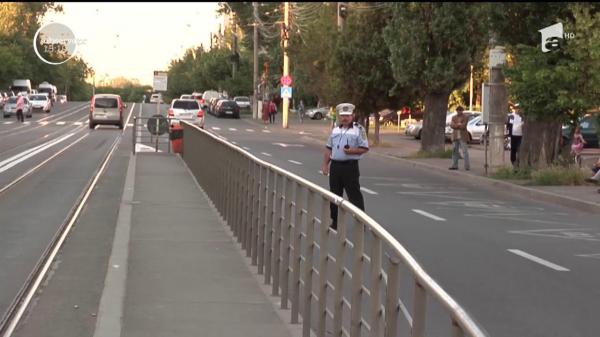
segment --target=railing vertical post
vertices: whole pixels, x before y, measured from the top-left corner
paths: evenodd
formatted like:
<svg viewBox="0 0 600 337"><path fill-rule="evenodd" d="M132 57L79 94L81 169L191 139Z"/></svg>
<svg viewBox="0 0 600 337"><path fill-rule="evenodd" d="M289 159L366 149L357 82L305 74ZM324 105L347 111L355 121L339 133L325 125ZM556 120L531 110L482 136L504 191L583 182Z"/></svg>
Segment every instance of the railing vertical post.
<svg viewBox="0 0 600 337"><path fill-rule="evenodd" d="M426 299L426 291L424 287L417 281L415 281L414 296L413 322L412 331L412 337L425 337L425 331Z"/></svg>
<svg viewBox="0 0 600 337"><path fill-rule="evenodd" d="M397 337L397 332L398 314L399 310L398 297L399 286L398 282L399 276L399 260L396 256L391 256L389 263L388 278L386 288L387 289L386 294L385 323L385 337Z"/></svg>
<svg viewBox="0 0 600 337"><path fill-rule="evenodd" d="M267 214L267 206L269 178L269 168L264 166L261 172L261 188L260 197L259 230L258 232L259 236L258 240L259 244L258 249L258 274L264 274L265 244L265 231Z"/></svg>
<svg viewBox="0 0 600 337"><path fill-rule="evenodd" d="M259 232L260 210L260 201L261 197L260 193L262 184L261 180L262 172L262 166L256 163L255 174L255 180L256 178L254 194L255 192L255 203L253 207L254 213L252 235L252 265L257 265L259 244Z"/></svg>
<svg viewBox="0 0 600 337"><path fill-rule="evenodd" d="M284 208L284 216L282 232L283 232L283 257L281 267L281 282L282 286L281 297L281 309L287 309L288 307L289 292L290 260L291 249L290 244L290 232L292 215L292 211L293 201L292 203L293 190L295 183L290 179L286 177L285 199Z"/></svg>
<svg viewBox="0 0 600 337"><path fill-rule="evenodd" d="M462 329L454 319L452 319L451 324L452 333L452 337L464 337L464 332Z"/></svg>
<svg viewBox="0 0 600 337"><path fill-rule="evenodd" d="M274 243L274 253L272 270L273 274L272 295L275 296L279 295L280 279L281 249L282 240L281 235L283 212L282 214L283 200L283 191L285 184L284 176L276 173L275 177L276 181L275 187L276 189L274 217L275 236Z"/></svg>
<svg viewBox="0 0 600 337"><path fill-rule="evenodd" d="M313 268L314 247L315 243L314 234L315 223L314 200L314 193L312 190L308 190L307 203L306 205L307 211L306 248L306 254L303 268L304 292L303 312L302 316L303 320L303 337L310 337L310 331L312 320L311 312L312 306L312 290Z"/></svg>
<svg viewBox="0 0 600 337"><path fill-rule="evenodd" d="M329 213L329 202L326 198L322 198L321 203L320 227L319 254L319 276L318 295L319 299L318 306L318 316L317 337L325 337L325 335L327 316L326 306L327 300L327 286L328 242L329 225L327 220Z"/></svg>
<svg viewBox="0 0 600 337"><path fill-rule="evenodd" d="M265 254L265 265L264 284L271 284L271 270L272 266L273 250L273 227L274 209L273 205L275 200L276 182L276 176L275 172L269 169L269 184L267 190L267 202L265 206L265 210L266 216L265 215L266 225L265 232L266 236L265 240L266 242L264 254Z"/></svg>
<svg viewBox="0 0 600 337"><path fill-rule="evenodd" d="M379 337L381 332L381 317L382 319L381 310L380 287L382 276L381 269L382 247L381 241L373 231L370 231L372 240L372 247L370 257L370 290L369 307L370 315L369 324L371 328L370 337Z"/></svg>
<svg viewBox="0 0 600 337"><path fill-rule="evenodd" d="M291 313L291 323L296 325L299 321L298 317L299 315L299 308L300 302L299 298L300 288L300 275L301 253L302 214L302 198L303 186L297 185L296 187L294 213L295 211L295 217L293 229L293 255L292 262L293 266L292 275L292 293L291 300L292 304Z"/></svg>
<svg viewBox="0 0 600 337"><path fill-rule="evenodd" d="M364 237L364 225L358 219L354 218L353 233L352 268L351 299L350 336L361 336L362 296L363 272Z"/></svg>
<svg viewBox="0 0 600 337"><path fill-rule="evenodd" d="M336 261L334 285L335 289L333 303L333 335L341 337L343 333L342 328L343 300L344 261L346 248L346 239L347 237L345 220L346 216L346 211L342 206L338 207L337 235L336 252L335 259Z"/></svg>

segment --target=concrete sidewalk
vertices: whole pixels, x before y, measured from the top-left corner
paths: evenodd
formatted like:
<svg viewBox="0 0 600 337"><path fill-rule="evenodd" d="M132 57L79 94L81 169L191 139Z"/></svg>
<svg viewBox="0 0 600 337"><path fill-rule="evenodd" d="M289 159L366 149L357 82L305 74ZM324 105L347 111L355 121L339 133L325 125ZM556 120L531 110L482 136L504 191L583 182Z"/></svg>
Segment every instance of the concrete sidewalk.
<svg viewBox="0 0 600 337"><path fill-rule="evenodd" d="M490 178L485 173L485 153L483 145L477 144L470 144L469 151L471 171L464 171L463 160L459 161L460 171L449 171L448 168L451 164L451 159L433 158L417 159L405 157L415 154L420 148L420 141L405 135L402 130L399 134L395 129L382 129L380 133L381 146L371 147L370 153L405 162L410 165L448 176L476 186L497 187L539 200L595 213L600 212L600 194L597 190L600 186L590 183L580 186L523 186L523 181L507 181ZM265 127L275 133L292 133L301 135L305 139L324 145L330 132L330 120L304 120L304 124L299 122L297 116L290 115L288 129L283 129L279 113L277 124L269 124ZM583 167L587 167L594 163L600 155L600 149L585 149L585 154ZM244 120L252 126L265 128L262 120L254 120L249 118ZM505 150L505 164L510 167L510 152ZM449 149L453 146L448 142L445 149ZM593 175L590 169L589 174Z"/></svg>
<svg viewBox="0 0 600 337"><path fill-rule="evenodd" d="M198 187L181 159L177 155L139 153L131 160L113 248L100 307L95 336L163 336L240 336L251 337L292 336L292 330L281 318L249 268L235 243L204 194Z"/></svg>

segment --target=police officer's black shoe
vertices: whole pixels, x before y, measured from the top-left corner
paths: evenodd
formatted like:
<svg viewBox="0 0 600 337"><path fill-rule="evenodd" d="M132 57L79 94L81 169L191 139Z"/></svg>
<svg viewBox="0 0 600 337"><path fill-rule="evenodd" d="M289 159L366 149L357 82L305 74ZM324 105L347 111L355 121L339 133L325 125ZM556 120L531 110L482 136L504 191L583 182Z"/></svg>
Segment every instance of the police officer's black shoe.
<svg viewBox="0 0 600 337"><path fill-rule="evenodd" d="M458 170L458 168L456 167L449 167L449 170Z"/></svg>

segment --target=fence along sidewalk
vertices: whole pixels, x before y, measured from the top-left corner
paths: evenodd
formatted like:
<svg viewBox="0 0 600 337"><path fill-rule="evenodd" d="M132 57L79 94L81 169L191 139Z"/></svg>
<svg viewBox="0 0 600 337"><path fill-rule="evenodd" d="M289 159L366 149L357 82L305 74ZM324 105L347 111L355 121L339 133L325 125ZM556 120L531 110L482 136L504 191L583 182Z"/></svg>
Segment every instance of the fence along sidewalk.
<svg viewBox="0 0 600 337"><path fill-rule="evenodd" d="M202 129L184 122L184 148L183 159L231 229L252 263L264 277L264 283L272 285L272 294L281 297L281 309L287 309L291 305L291 323L299 323L302 316L303 337L309 337L313 331L319 337L331 334L337 336L397 336L401 333L416 337L424 337L426 324L435 329L436 335L478 337L487 335L468 313L430 277L403 246L369 216L342 198L300 177L262 160ZM329 228L329 202L337 204L339 208L338 232ZM407 309L406 302L412 299L412 313ZM407 275L400 279L401 267L407 270ZM428 299L432 300L435 307L427 307ZM445 317L438 317L441 310Z"/></svg>

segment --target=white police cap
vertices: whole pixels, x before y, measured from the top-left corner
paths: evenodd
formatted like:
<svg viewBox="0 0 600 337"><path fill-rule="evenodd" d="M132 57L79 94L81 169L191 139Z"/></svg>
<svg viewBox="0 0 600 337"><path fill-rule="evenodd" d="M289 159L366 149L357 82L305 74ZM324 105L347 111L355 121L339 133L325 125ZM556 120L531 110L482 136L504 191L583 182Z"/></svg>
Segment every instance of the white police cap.
<svg viewBox="0 0 600 337"><path fill-rule="evenodd" d="M337 104L336 111L338 115L352 115L353 111L355 108L355 106L353 104L349 103L342 103L338 105Z"/></svg>

